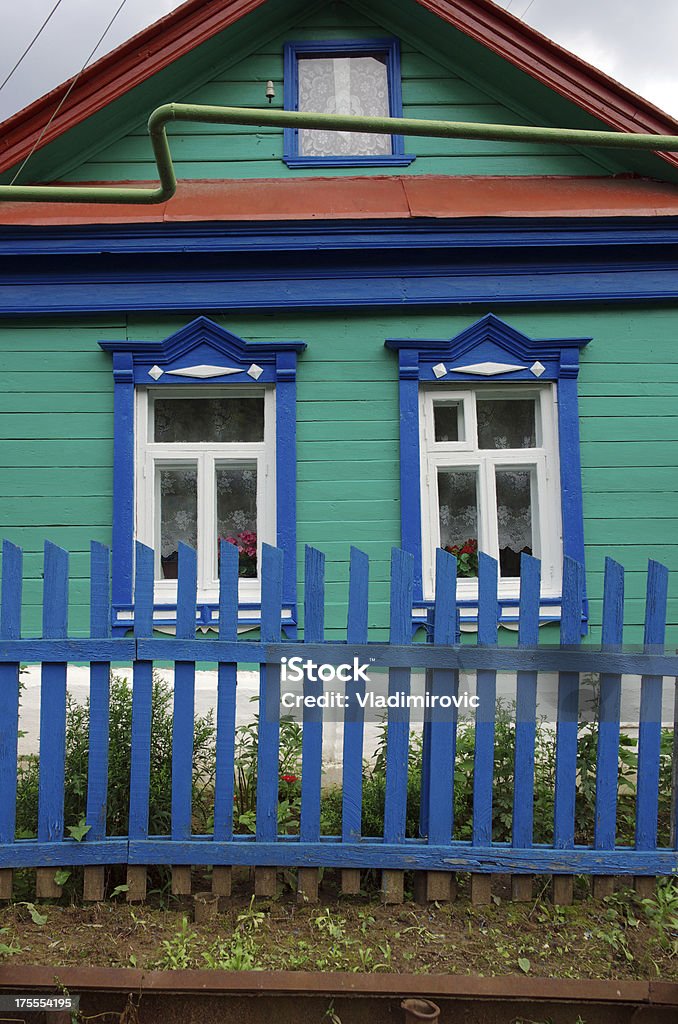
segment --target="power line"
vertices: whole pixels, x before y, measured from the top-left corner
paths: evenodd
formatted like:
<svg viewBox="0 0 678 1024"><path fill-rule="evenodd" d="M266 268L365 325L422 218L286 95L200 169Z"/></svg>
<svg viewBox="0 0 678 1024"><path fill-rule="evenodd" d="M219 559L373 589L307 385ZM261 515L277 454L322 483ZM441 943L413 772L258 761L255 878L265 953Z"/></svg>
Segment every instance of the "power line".
<svg viewBox="0 0 678 1024"><path fill-rule="evenodd" d="M120 4L106 26L99 39L74 78L47 123L43 128L29 152L15 174L10 184L14 184L37 148L45 134L70 95L81 75L105 38L113 24L128 0L121 0Z"/></svg>
<svg viewBox="0 0 678 1024"><path fill-rule="evenodd" d="M17 61L0 85L0 91L3 89L30 51L55 13L63 0L57 0L57 1L48 15Z"/></svg>
<svg viewBox="0 0 678 1024"><path fill-rule="evenodd" d="M528 12L535 1L536 0L530 0L530 1L527 6L523 12L520 16L520 20L522 20Z"/></svg>

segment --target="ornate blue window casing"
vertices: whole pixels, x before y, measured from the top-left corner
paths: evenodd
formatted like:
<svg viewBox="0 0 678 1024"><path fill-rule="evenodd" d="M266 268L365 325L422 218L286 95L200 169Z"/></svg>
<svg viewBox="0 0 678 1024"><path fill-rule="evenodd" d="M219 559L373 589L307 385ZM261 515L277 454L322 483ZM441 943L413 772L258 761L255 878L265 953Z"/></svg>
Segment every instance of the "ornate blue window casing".
<svg viewBox="0 0 678 1024"><path fill-rule="evenodd" d="M577 380L578 376L580 351L592 339L578 338L536 340L528 337L492 314L489 314L450 340L388 339L384 344L399 354L400 437L400 481L402 547L413 554L415 561L415 613L422 614L428 606L422 576L422 506L420 430L420 390L447 386L485 383L500 384L506 391L514 383L521 385L550 382L556 389L563 555L584 563L584 540ZM542 598L542 621L559 619L559 600ZM511 622L514 614L502 614L503 621ZM466 621L472 621L476 609L471 608ZM587 617L585 602L582 617Z"/></svg>
<svg viewBox="0 0 678 1024"><path fill-rule="evenodd" d="M196 388L239 387L273 385L275 389L275 471L276 543L285 553L283 592L287 630L293 629L296 622L296 357L307 346L301 341L248 343L201 315L164 341L99 341L101 348L113 356L114 398L114 460L112 537L113 563L112 593L114 630L128 629L133 612L132 598L135 530L135 397L137 388L172 388L174 393L183 386L189 386L194 394ZM216 604L207 603L198 607L196 622L201 625L215 625L217 612ZM241 611L240 622L258 623L257 607L246 606ZM164 625L174 625L170 609L159 620Z"/></svg>
<svg viewBox="0 0 678 1024"><path fill-rule="evenodd" d="M284 109L300 110L299 87L299 60L363 57L374 57L385 65L388 93L388 117L402 117L402 105L400 57L399 42L396 38L376 39L288 42L284 49ZM284 160L288 166L295 168L331 167L406 166L415 159L405 154L403 136L390 135L390 151L376 155L362 154L342 155L336 154L314 155L306 154L301 151L299 129L285 128L284 133ZM341 110L336 113L374 115L373 109L355 109ZM319 97L317 108L313 112L326 112Z"/></svg>

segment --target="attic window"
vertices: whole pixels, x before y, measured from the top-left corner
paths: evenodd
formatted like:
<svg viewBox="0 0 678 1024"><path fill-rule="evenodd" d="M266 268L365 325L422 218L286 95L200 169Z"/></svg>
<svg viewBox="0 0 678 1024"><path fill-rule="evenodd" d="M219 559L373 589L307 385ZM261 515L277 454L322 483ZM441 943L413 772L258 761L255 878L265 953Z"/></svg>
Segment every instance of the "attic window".
<svg viewBox="0 0 678 1024"><path fill-rule="evenodd" d="M374 117L402 116L399 45L397 39L374 40L289 43L285 48L284 109L309 112ZM285 129L284 160L290 167L335 166L406 165L414 158L405 156L402 137L385 134L301 129Z"/></svg>

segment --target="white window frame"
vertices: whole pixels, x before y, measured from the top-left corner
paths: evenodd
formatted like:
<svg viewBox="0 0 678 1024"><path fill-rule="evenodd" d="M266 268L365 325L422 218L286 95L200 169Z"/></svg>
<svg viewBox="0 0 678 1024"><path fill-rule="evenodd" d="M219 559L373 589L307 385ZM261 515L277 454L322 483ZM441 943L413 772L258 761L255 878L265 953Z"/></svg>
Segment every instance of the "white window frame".
<svg viewBox="0 0 678 1024"><path fill-rule="evenodd" d="M275 417L275 388L226 385L210 387L165 386L136 389L135 418L135 534L138 540L155 549L156 556L154 601L160 604L177 602L177 580L163 580L161 570L160 534L159 469L195 465L198 471L197 560L197 603L212 603L218 601L215 470L221 466L257 463L257 578L240 578L238 590L239 603L259 603L261 599L260 567L262 543L276 544ZM153 403L156 398L227 398L264 397L264 438L262 442L212 443L160 443L153 441Z"/></svg>
<svg viewBox="0 0 678 1024"><path fill-rule="evenodd" d="M495 468L503 466L528 470L533 474L532 503L533 554L542 562L542 597L560 597L562 554L562 522L560 496L560 474L557 423L557 390L555 384L515 385L487 384L449 387L439 385L420 388L420 429L423 587L425 600L434 600L435 551L440 545L438 470L443 469L476 469L478 502L478 548L499 561ZM476 399L484 399L536 398L536 447L528 449L478 449ZM435 440L434 405L459 402L463 411L463 438L457 441L439 442ZM510 599L519 597L519 578L499 578L498 598ZM478 587L476 579L459 577L458 598L477 601Z"/></svg>

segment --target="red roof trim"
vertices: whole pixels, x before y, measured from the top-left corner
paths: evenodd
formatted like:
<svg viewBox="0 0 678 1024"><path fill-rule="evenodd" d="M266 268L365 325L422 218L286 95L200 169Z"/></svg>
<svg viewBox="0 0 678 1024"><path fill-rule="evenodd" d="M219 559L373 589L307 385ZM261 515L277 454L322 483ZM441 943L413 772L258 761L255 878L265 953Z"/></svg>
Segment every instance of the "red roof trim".
<svg viewBox="0 0 678 1024"><path fill-rule="evenodd" d="M41 226L46 227L127 224L168 224L186 222L284 221L445 218L573 218L678 216L678 186L646 180L618 178L411 176L384 177L183 181L176 195L168 202L155 206L43 203L0 203L0 226Z"/></svg>
<svg viewBox="0 0 678 1024"><path fill-rule="evenodd" d="M648 102L562 48L488 0L416 0L422 6L615 129L632 132L678 134L678 123ZM83 72L68 100L41 140L41 148L187 53L262 5L267 0L190 0L170 14L136 35ZM8 119L0 128L0 172L13 166L26 156L70 83L65 83ZM678 165L678 154L660 154L673 165Z"/></svg>

